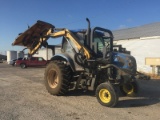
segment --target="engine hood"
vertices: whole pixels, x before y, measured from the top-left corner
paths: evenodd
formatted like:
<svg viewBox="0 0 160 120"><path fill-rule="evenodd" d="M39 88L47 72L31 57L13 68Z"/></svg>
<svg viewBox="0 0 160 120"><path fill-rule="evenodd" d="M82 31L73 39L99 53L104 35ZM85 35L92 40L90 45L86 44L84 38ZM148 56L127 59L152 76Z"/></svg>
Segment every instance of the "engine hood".
<svg viewBox="0 0 160 120"><path fill-rule="evenodd" d="M132 56L128 54L116 52L113 52L113 64L114 64L123 69L131 72L134 74L136 73L137 69L136 59Z"/></svg>

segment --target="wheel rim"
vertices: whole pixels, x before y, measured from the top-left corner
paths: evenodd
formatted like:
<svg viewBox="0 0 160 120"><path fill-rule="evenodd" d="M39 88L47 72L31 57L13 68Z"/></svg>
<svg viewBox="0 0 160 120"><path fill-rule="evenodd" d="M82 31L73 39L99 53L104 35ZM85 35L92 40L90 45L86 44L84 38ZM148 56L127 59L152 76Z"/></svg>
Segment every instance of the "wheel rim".
<svg viewBox="0 0 160 120"><path fill-rule="evenodd" d="M106 89L101 89L99 92L99 96L100 100L104 103L109 103L111 100L111 93Z"/></svg>
<svg viewBox="0 0 160 120"><path fill-rule="evenodd" d="M48 78L48 83L51 88L56 88L58 84L59 80L58 75L56 71L57 70L53 70L53 69L49 71L47 77L48 75L47 80Z"/></svg>
<svg viewBox="0 0 160 120"><path fill-rule="evenodd" d="M130 94L132 94L134 91L134 86L131 84L126 84L128 85L123 85L123 89L125 93Z"/></svg>

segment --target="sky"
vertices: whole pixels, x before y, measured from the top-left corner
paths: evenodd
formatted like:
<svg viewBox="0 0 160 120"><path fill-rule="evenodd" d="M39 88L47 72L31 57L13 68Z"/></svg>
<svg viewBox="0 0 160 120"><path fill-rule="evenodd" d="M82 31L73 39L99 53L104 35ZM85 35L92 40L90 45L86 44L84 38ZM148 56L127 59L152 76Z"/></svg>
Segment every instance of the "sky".
<svg viewBox="0 0 160 120"><path fill-rule="evenodd" d="M20 51L25 47L13 46L11 45L15 39L18 35L20 33L24 32L28 27L28 25L31 26L37 22L37 20L40 20L48 22L59 28L78 29L82 29L87 28L87 23L85 19L89 18L91 22L91 27L95 27L97 26L113 30L128 28L139 26L155 22L160 22L160 0L0 0L0 54L5 54L9 50L15 50ZM49 43L52 44L57 44L61 41L57 40L50 40Z"/></svg>

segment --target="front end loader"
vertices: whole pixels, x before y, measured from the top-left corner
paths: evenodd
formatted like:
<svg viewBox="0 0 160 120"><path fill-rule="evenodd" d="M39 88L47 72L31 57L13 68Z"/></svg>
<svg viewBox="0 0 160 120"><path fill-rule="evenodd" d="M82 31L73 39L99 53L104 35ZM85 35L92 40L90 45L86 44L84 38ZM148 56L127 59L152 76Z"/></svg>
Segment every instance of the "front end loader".
<svg viewBox="0 0 160 120"><path fill-rule="evenodd" d="M53 38L62 37L61 54L56 54L51 58L51 62L46 67L44 76L46 88L50 94L55 95L63 95L72 90L82 89L86 91L89 90L95 91L96 97L100 104L109 107L113 107L117 104L119 96L119 90L123 95L132 96L136 96L138 92L138 85L135 76L137 67L135 58L126 51L115 51L114 48L118 46L113 45L113 35L111 31L107 29L99 27L90 28L90 23L89 19L86 19L88 23L88 28L79 30L69 30L65 28L57 28L53 25L42 21L39 21L30 28L23 33L14 41L12 45L19 45L27 47L29 50L29 54L31 55L35 53L41 47L51 48L54 52L56 46L52 45L48 45L47 41L49 38Z"/></svg>

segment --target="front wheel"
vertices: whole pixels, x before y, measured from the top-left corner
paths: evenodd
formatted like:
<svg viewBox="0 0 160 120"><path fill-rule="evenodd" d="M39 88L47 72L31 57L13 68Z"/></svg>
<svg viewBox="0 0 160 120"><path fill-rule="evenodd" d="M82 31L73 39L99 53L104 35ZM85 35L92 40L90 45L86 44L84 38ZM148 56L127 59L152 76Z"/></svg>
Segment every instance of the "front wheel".
<svg viewBox="0 0 160 120"><path fill-rule="evenodd" d="M126 84L120 86L120 90L122 94L130 97L134 97L137 96L139 89L139 87L137 81L132 81L134 82L130 82Z"/></svg>
<svg viewBox="0 0 160 120"><path fill-rule="evenodd" d="M109 107L113 107L117 104L118 100L118 94L115 89L114 86L113 86L109 83L103 83L99 85L96 90L96 97L98 101L101 105Z"/></svg>

